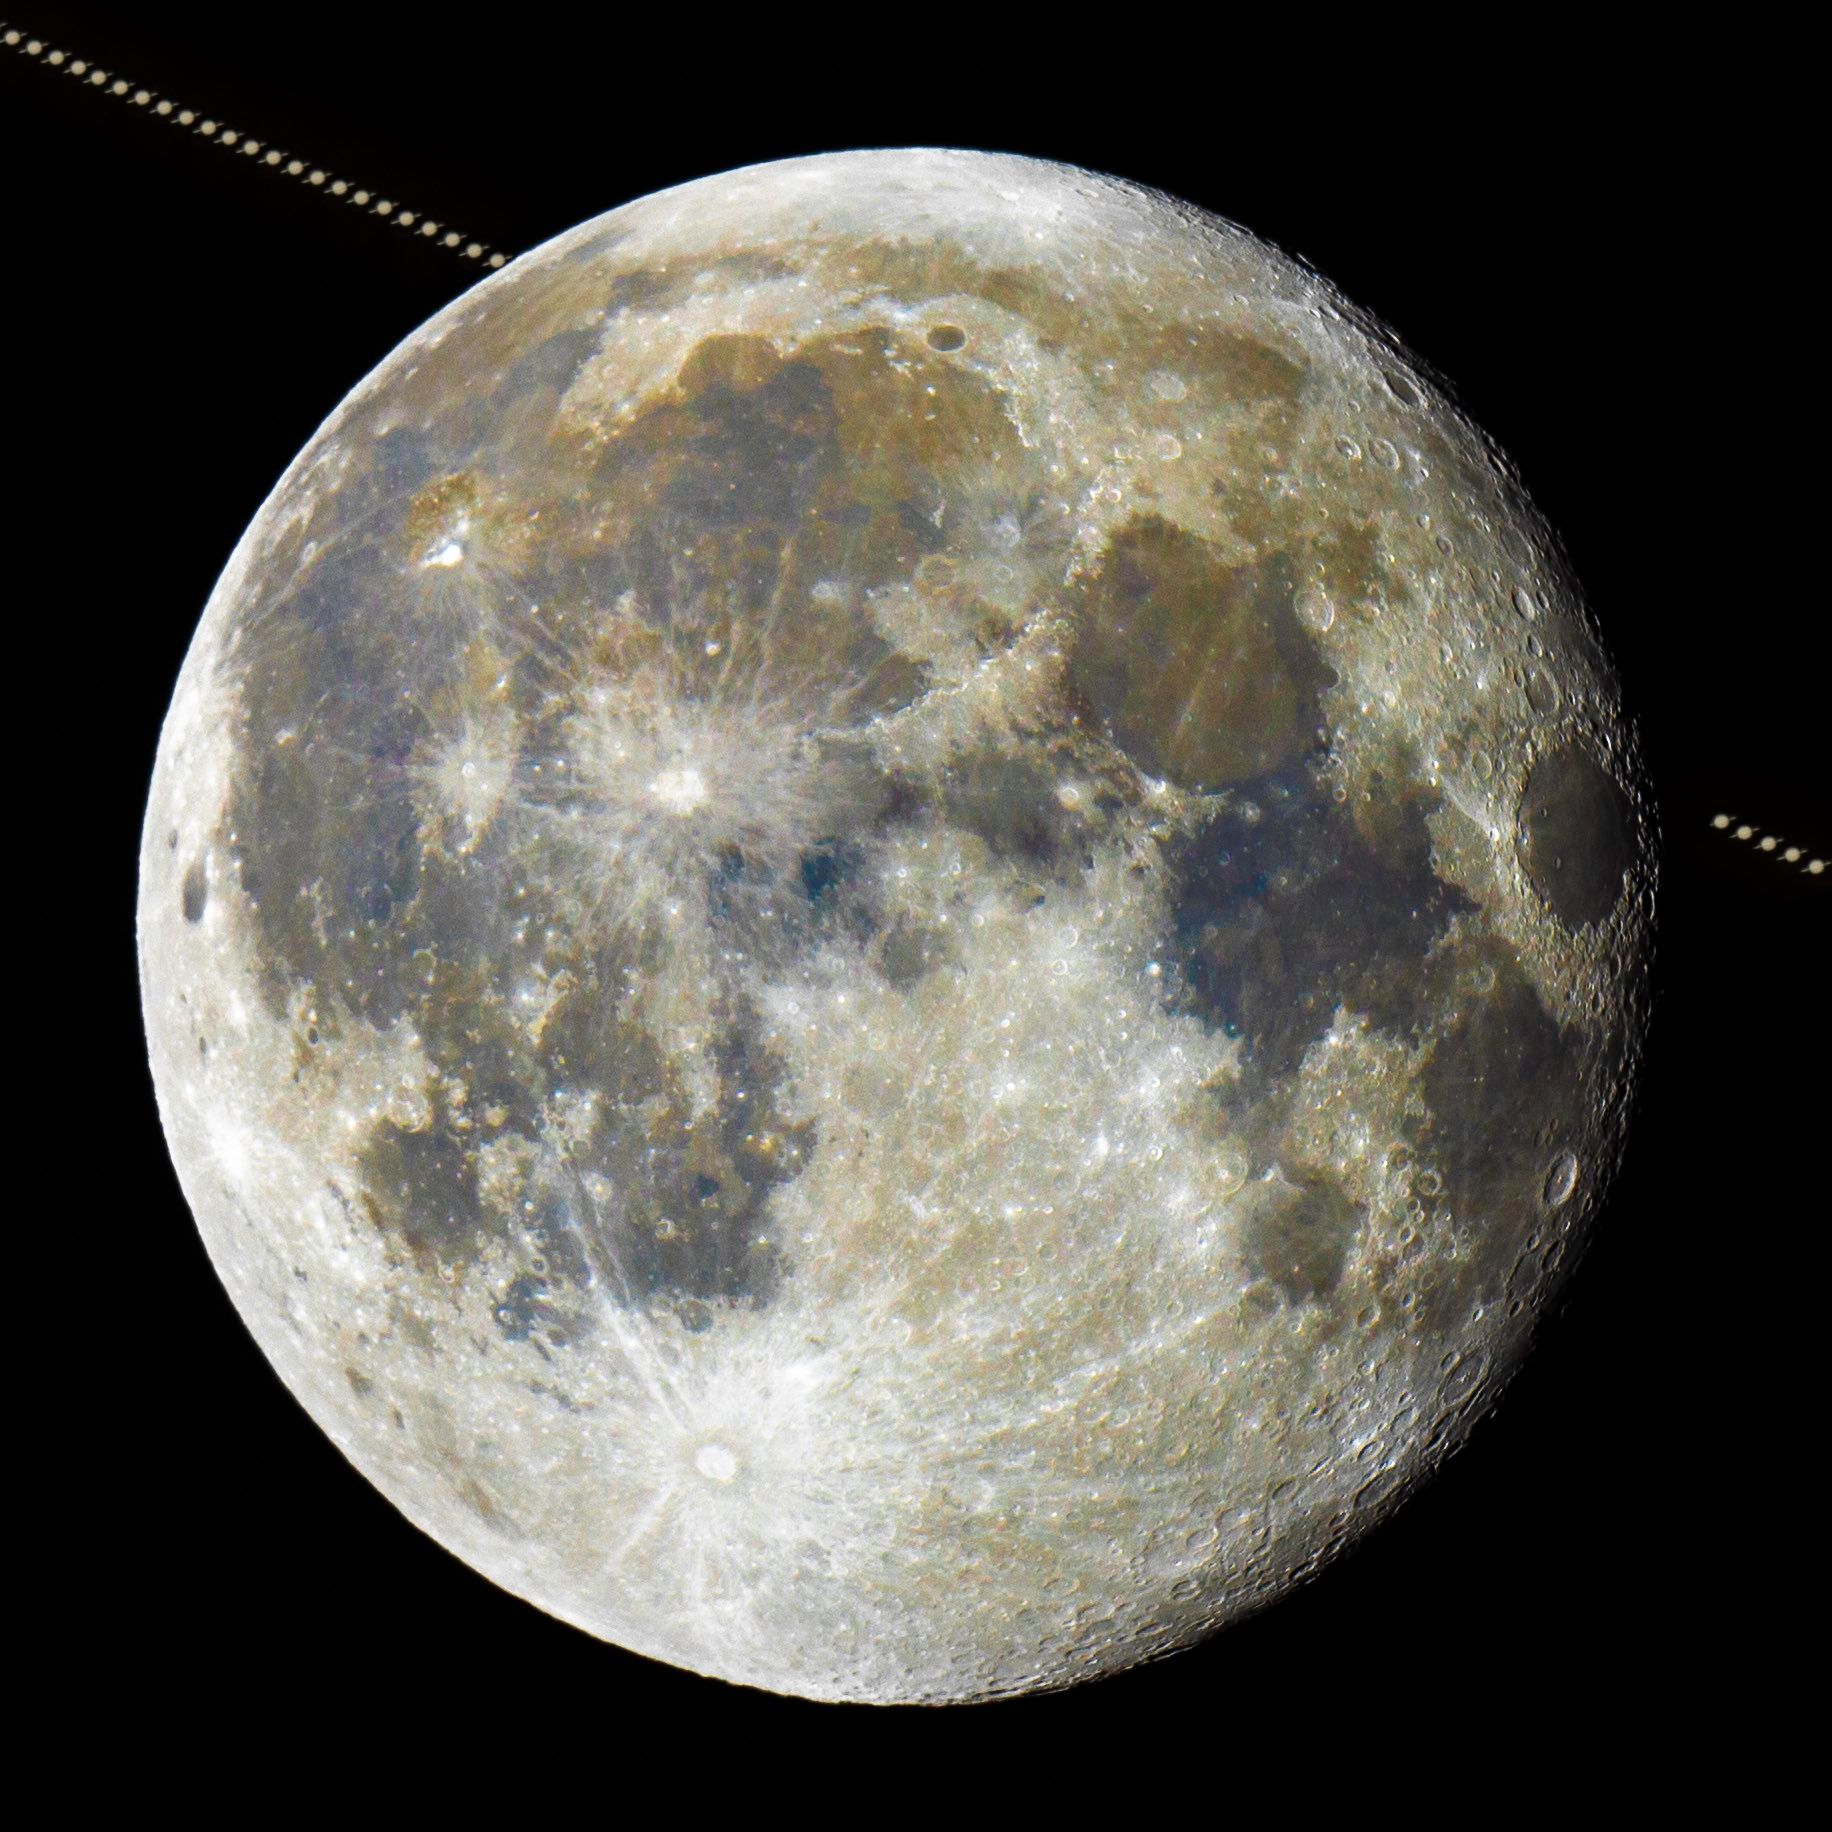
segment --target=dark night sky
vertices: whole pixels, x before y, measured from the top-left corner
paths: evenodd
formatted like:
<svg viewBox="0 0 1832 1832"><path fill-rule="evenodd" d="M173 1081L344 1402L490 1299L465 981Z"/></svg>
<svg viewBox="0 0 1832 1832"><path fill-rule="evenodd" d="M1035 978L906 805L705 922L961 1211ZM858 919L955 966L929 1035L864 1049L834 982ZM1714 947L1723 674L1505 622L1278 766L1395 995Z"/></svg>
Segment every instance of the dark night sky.
<svg viewBox="0 0 1832 1832"><path fill-rule="evenodd" d="M704 1682L595 1643L495 1590L414 1531L347 1466L268 1371L211 1273L167 1163L140 1040L131 926L138 818L169 685L218 570L279 472L353 383L478 272L452 256L0 50L7 386L20 486L6 536L11 624L39 646L14 692L48 727L33 744L39 882L60 886L45 944L83 965L79 1052L106 1142L86 1144L45 1209L57 1263L33 1378L58 1400L32 1418L46 1584L80 1595L43 1642L41 1704L101 1714L253 1710L308 1743L368 1698L404 1727L426 1712L458 1732L501 1680L571 1737L615 1719L619 1739L831 1737L830 1750L1059 1762L1096 1743L1123 1761L1141 1734L1189 1757L1276 1724L1325 1764L1383 1747L1380 1772L1474 1737L1536 1771L1551 1741L1615 1735L1628 1712L1667 1724L1649 1760L1743 1721L1816 1597L1821 1533L1796 1497L1818 1458L1819 1401L1802 1352L1822 1335L1827 888L1708 830L1721 809L1832 856L1826 729L1822 299L1798 277L1810 153L1784 45L1746 69L1720 47L1620 54L1544 40L1497 65L1453 44L1367 44L1312 75L1291 46L1259 63L1167 39L1105 47L1094 70L1034 61L1034 19L988 62L959 48L967 27L935 13L821 52L761 37L707 68L708 19L664 49L517 12L477 35L337 23L337 9L224 28L201 9L47 5L10 22L514 253L632 196L741 163L854 145L951 144L1020 151L1103 169L1186 196L1307 257L1452 380L1567 540L1642 721L1665 827L1658 1011L1632 1150L1591 1252L1533 1363L1463 1456L1388 1529L1299 1596L1178 1659L1060 1697L939 1713L822 1709ZM72 662L91 671L75 704L51 705Z"/></svg>

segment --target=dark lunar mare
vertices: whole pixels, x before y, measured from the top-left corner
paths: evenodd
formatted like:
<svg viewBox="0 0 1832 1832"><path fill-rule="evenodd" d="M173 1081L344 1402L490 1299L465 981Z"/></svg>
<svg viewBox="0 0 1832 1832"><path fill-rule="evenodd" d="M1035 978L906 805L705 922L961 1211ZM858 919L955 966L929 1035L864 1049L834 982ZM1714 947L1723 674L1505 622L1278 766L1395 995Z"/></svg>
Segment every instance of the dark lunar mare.
<svg viewBox="0 0 1832 1832"><path fill-rule="evenodd" d="M1319 757L1240 785L1200 830L1170 848L1175 883L1174 935L1181 966L1180 982L1190 1009L1241 1041L1246 1086L1257 1097L1288 1077L1344 1004L1384 1028L1403 1028L1417 1016L1423 962L1454 914L1474 908L1463 893L1434 875L1424 801L1414 798L1374 845L1333 798Z"/></svg>
<svg viewBox="0 0 1832 1832"><path fill-rule="evenodd" d="M1342 1007L1427 1055L1419 1080L1424 1103L1408 1123L1404 1143L1422 1178L1420 1225L1452 1229L1465 1246L1459 1272L1434 1284L1411 1274L1422 1323L1478 1301L1501 1302L1524 1275L1511 1249L1503 1266L1494 1244L1513 1237L1500 1218L1538 1201L1592 1045L1583 1026L1557 1024L1510 947L1486 932L1469 897L1433 873L1424 793L1391 784L1390 817L1370 839L1328 792L1329 776L1315 760L1240 786L1197 834L1173 847L1176 1001L1241 1042L1241 1078L1221 1094L1254 1149L1253 1176L1279 1161L1297 1185L1247 1191L1242 1245L1291 1302L1324 1295L1333 1286L1357 1224L1328 1175L1294 1163L1281 1134L1290 1076ZM1446 945L1447 926L1459 915L1466 920L1460 939ZM1541 1254L1529 1269L1534 1276L1552 1269Z"/></svg>

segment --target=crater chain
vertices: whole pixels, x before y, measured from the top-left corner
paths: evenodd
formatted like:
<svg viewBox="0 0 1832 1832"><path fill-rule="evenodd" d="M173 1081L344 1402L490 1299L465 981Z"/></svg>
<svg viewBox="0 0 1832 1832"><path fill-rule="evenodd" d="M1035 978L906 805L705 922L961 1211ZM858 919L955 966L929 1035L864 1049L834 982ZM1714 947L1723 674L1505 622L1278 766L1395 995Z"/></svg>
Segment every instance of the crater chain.
<svg viewBox="0 0 1832 1832"><path fill-rule="evenodd" d="M101 93L111 96L212 143L425 239L467 261L492 269L503 267L509 257L443 223L280 148L101 67L0 21L0 45Z"/></svg>

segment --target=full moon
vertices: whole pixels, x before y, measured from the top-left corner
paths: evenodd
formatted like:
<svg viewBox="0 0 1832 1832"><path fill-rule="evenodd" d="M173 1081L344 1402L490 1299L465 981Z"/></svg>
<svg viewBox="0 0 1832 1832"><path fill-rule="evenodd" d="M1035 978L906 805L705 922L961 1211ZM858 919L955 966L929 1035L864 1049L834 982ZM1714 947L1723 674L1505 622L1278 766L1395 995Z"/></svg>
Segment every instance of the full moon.
<svg viewBox="0 0 1832 1832"><path fill-rule="evenodd" d="M1459 1444L1518 1366L1613 1171L1645 1025L1653 827L1633 729L1569 564L1508 463L1390 334L1311 271L1237 227L1130 183L1018 157L906 149L796 159L708 178L611 210L490 275L404 342L344 400L276 485L227 564L190 647L162 734L143 837L138 925L144 1011L161 1116L186 1196L231 1300L285 1383L354 1465L424 1532L497 1584L595 1636L709 1676L818 1699L946 1702L1061 1687L1181 1648L1289 1590L1386 1515Z"/></svg>

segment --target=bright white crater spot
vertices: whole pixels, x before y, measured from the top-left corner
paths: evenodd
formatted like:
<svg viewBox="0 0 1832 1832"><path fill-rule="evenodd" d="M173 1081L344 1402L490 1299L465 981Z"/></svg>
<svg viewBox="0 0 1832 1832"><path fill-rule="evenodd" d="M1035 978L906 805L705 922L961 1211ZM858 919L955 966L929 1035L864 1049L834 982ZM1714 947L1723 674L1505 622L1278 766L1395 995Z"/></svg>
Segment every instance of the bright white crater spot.
<svg viewBox="0 0 1832 1832"><path fill-rule="evenodd" d="M710 1443L701 1447L695 1458L695 1464L700 1474L712 1481L727 1484L738 1474L738 1460L730 1450L721 1444Z"/></svg>
<svg viewBox="0 0 1832 1832"><path fill-rule="evenodd" d="M708 798L709 791L704 775L698 767L689 764L672 767L656 776L649 786L652 797L671 813L684 816L703 806Z"/></svg>

